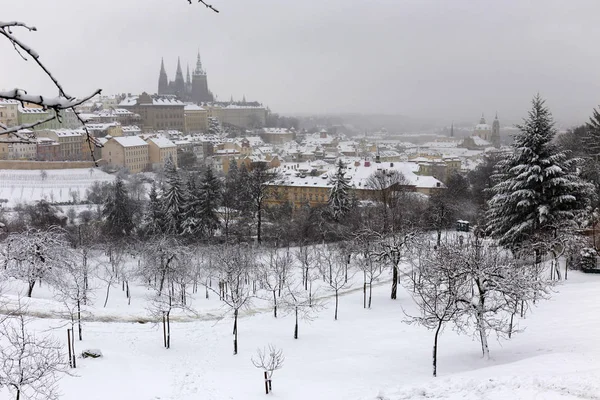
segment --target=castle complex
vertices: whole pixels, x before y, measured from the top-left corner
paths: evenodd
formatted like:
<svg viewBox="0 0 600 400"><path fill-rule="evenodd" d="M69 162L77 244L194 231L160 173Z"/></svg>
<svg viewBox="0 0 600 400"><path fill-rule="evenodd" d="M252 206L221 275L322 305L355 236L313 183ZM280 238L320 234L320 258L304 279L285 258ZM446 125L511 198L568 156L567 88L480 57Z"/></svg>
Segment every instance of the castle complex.
<svg viewBox="0 0 600 400"><path fill-rule="evenodd" d="M499 121L497 113L491 127L487 124L483 114L479 122L475 127L473 132L473 136L477 136L482 139L486 141L491 143L495 147L500 147L500 126Z"/></svg>
<svg viewBox="0 0 600 400"><path fill-rule="evenodd" d="M203 69L200 55L198 52L196 67L190 79L190 71L188 66L185 80L184 78L179 58L174 81L169 81L167 75L164 65L164 60L161 61L161 66L158 84L158 95L174 95L181 100L185 102L192 102L198 104L214 101L214 97L212 93L208 88L206 71Z"/></svg>

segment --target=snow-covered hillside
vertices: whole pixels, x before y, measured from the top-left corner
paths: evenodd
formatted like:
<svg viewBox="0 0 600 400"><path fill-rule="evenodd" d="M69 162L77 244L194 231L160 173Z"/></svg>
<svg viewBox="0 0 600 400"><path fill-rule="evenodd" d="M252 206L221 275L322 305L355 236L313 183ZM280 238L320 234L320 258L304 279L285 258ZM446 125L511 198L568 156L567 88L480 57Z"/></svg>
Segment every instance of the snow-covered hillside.
<svg viewBox="0 0 600 400"><path fill-rule="evenodd" d="M20 203L33 202L43 199L50 202L64 202L73 201L74 196L79 200L85 199L87 190L96 182L111 182L116 178L98 169L72 169L40 170L0 170L0 199L8 199L8 207Z"/></svg>
<svg viewBox="0 0 600 400"><path fill-rule="evenodd" d="M385 281L374 288L373 309L364 310L362 290L348 290L340 300L339 320L334 322L332 304L311 323L300 322L300 339L293 340L293 316L274 318L264 302L258 301L253 312L246 313L239 321L239 355L232 355L231 318L220 319L224 311L214 293L207 301L202 290L192 299L200 315L186 317L187 322L172 322L172 347L167 351L162 344L162 327L145 321L147 315L145 297L147 290L140 286L133 287L132 304L128 305L121 287L113 287L107 306L103 308L105 289L97 280L94 304L89 310L83 333L84 341L75 343L78 352L88 348L99 348L105 356L99 359L79 359L76 376L62 378L60 385L64 400L97 399L131 400L264 399L262 373L253 366L250 359L257 349L271 343L283 349L286 358L284 368L274 374L272 398L292 400L321 399L399 400L404 399L507 399L600 399L600 344L598 340L600 307L597 297L600 290L600 277L572 272L551 300L540 303L518 326L525 331L502 343L491 340L491 360L482 359L480 346L474 339L446 330L440 338L438 378L431 378L431 353L433 334L421 327L405 324L405 312L414 312L414 304L406 291L401 291L396 301L389 300L389 286ZM61 309L60 303L54 301L47 285L35 289L29 310L45 317L34 320L31 327L39 331L50 331L66 344L65 322L49 317ZM7 290L11 299L20 286L13 283ZM0 399L8 398L7 392L0 391ZM102 322L100 321L138 321L142 322Z"/></svg>

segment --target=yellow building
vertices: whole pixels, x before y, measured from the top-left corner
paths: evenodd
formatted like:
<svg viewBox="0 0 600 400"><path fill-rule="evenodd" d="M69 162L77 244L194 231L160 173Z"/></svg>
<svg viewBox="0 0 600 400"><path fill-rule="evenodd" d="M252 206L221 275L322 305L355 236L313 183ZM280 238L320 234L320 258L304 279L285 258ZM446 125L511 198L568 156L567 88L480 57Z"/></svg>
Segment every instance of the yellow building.
<svg viewBox="0 0 600 400"><path fill-rule="evenodd" d="M1 123L9 127L17 126L18 122L18 108L19 102L12 100L0 99L0 123Z"/></svg>
<svg viewBox="0 0 600 400"><path fill-rule="evenodd" d="M224 107L220 106L207 106L208 113L208 117L215 117L223 124L228 124L243 128L256 128L263 127L266 122L266 110L264 107L246 106L234 105L232 104Z"/></svg>
<svg viewBox="0 0 600 400"><path fill-rule="evenodd" d="M86 143L87 135L84 130L80 129L75 130L67 129L45 129L37 132L37 136L50 138L59 144L60 153L59 156L61 161L79 161L84 159L83 148L84 143Z"/></svg>
<svg viewBox="0 0 600 400"><path fill-rule="evenodd" d="M146 170L150 166L149 151L149 144L137 136L128 136L126 137L117 137L109 139L104 145L102 151L103 159L110 165L117 167L123 167L128 169L132 173L137 173Z"/></svg>
<svg viewBox="0 0 600 400"><path fill-rule="evenodd" d="M186 105L184 108L184 131L187 133L191 133L208 132L208 111L200 106L191 104L193 105Z"/></svg>
<svg viewBox="0 0 600 400"><path fill-rule="evenodd" d="M157 136L146 139L147 144L148 142L149 161L153 169L163 169L166 161L170 158L175 166L177 163L177 146L170 140L162 136Z"/></svg>

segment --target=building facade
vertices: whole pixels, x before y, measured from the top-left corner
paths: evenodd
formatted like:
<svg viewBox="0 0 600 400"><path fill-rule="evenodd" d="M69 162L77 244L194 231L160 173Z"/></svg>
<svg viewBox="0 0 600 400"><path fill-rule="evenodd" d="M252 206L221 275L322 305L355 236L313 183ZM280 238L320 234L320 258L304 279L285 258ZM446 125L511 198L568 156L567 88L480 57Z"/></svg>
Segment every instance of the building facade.
<svg viewBox="0 0 600 400"><path fill-rule="evenodd" d="M185 104L174 96L149 95L145 92L140 95L128 97L121 102L119 106L132 112L140 115L142 123L142 131L168 130L173 130L184 131L185 127L185 123L184 112Z"/></svg>
<svg viewBox="0 0 600 400"><path fill-rule="evenodd" d="M197 105L186 105L184 108L184 133L192 133L207 132L208 128L208 114L207 110Z"/></svg>
<svg viewBox="0 0 600 400"><path fill-rule="evenodd" d="M118 137L109 139L104 145L102 153L105 161L111 166L118 167L127 168L130 173L137 173L148 169L150 164L149 153L149 145L144 140L137 136L129 136L127 137Z"/></svg>

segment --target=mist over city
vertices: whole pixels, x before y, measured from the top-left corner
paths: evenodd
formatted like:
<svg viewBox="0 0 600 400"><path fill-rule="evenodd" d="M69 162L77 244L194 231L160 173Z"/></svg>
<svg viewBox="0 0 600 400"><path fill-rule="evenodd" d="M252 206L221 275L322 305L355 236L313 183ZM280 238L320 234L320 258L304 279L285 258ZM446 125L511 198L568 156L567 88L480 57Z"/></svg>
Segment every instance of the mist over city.
<svg viewBox="0 0 600 400"><path fill-rule="evenodd" d="M272 398L294 400L554 400L597 399L600 392L600 157L600 56L596 50L600 4L597 0L302 0L60 0L5 0L0 29L0 400L255 400Z"/></svg>

